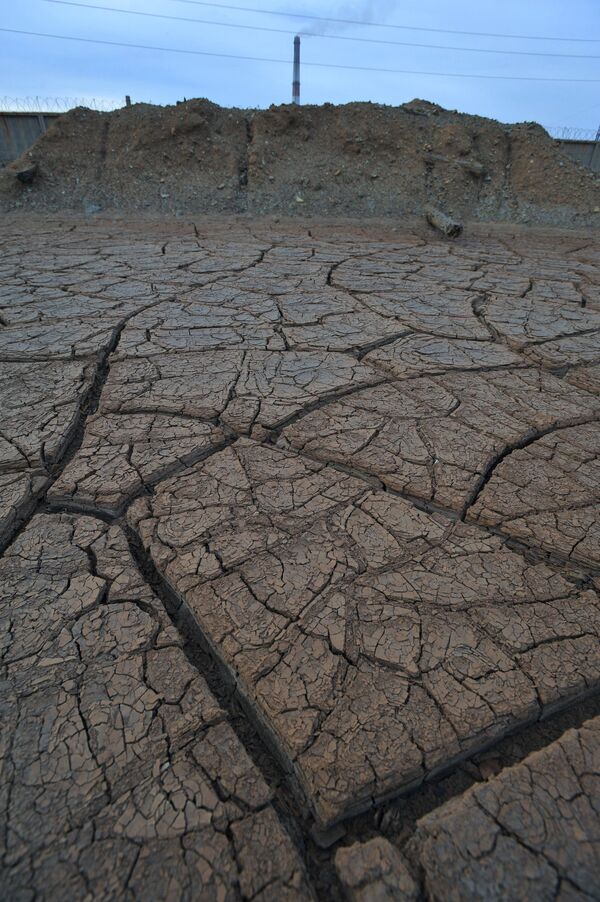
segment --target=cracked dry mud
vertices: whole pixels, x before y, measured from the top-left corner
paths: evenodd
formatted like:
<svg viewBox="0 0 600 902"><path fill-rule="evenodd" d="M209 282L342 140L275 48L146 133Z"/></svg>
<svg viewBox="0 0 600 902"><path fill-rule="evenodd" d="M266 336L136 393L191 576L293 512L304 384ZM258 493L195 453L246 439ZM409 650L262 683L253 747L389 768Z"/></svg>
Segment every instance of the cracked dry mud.
<svg viewBox="0 0 600 902"><path fill-rule="evenodd" d="M2 889L4 898L195 899L600 899L600 610L600 243L586 234L478 226L451 244L418 227L215 219L207 222L12 217L0 224L0 579L2 634Z"/></svg>

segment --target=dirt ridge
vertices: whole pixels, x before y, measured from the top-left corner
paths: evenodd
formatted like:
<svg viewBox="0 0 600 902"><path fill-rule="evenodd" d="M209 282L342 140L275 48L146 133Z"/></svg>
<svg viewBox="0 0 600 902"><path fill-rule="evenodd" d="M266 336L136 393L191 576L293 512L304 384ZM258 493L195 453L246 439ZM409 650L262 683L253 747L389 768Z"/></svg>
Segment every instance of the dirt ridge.
<svg viewBox="0 0 600 902"><path fill-rule="evenodd" d="M58 119L28 152L0 173L0 210L73 210L93 213L102 210L178 213L316 214L376 216L422 215L425 206L432 203L463 220L526 222L564 226L597 225L600 214L600 178L566 156L540 125L533 123L508 124L447 110L421 99L396 107L367 103L313 106L282 105L264 110L226 109L201 98L166 107L138 104L105 114L78 107ZM19 182L15 172L36 163L38 171L31 185Z"/></svg>

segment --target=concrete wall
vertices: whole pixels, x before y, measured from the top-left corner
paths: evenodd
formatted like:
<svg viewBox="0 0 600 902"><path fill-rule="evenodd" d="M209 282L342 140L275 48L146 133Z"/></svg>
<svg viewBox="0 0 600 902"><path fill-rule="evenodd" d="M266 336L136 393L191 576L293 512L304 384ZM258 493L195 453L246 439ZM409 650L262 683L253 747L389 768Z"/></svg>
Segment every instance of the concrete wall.
<svg viewBox="0 0 600 902"><path fill-rule="evenodd" d="M597 173L600 173L600 142L592 141L565 140L561 139L556 141L560 146L561 151L573 159Z"/></svg>
<svg viewBox="0 0 600 902"><path fill-rule="evenodd" d="M33 144L59 114L51 113L34 113L0 112L0 167L16 159Z"/></svg>

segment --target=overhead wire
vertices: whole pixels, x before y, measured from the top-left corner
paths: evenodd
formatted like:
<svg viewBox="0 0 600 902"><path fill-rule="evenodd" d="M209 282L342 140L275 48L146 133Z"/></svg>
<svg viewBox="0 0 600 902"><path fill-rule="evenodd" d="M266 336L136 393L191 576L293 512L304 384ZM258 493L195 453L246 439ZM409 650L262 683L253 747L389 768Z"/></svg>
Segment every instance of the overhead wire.
<svg viewBox="0 0 600 902"><path fill-rule="evenodd" d="M311 34L306 37L393 46L412 47L422 49L445 50L476 53L576 59L600 60L600 55L557 53L549 51L534 51L471 47L462 47L415 42L330 34ZM209 20L192 17L174 16L167 14L119 8L95 4L77 2L77 0L41 0L56 5L117 13L141 17L206 25L289 35L296 34L293 30L241 23Z"/></svg>
<svg viewBox="0 0 600 902"><path fill-rule="evenodd" d="M351 19L315 15L306 13L240 6L236 5L210 2L206 0L175 0L173 1L193 5L242 12L246 12L299 19L305 19L317 22L327 22L348 25L354 25L436 33L480 37L486 37L546 41L600 43L600 38L531 35L456 30L423 26L418 26Z"/></svg>
<svg viewBox="0 0 600 902"><path fill-rule="evenodd" d="M248 61L290 65L290 59L282 59L225 53L193 49L166 47L75 36L55 34L0 27L0 32L67 41L144 50ZM576 83L600 83L600 78L572 78L545 76L500 75L476 73L459 73L376 67L304 61L303 66L342 70L440 77L494 80Z"/></svg>

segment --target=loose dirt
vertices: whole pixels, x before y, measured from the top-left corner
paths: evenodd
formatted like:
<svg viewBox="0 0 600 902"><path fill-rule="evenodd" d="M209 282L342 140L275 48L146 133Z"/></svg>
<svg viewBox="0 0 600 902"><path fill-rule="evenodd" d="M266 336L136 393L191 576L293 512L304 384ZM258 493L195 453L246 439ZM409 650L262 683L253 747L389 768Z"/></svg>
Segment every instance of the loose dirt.
<svg viewBox="0 0 600 902"><path fill-rule="evenodd" d="M364 103L297 107L286 105L263 110L224 109L206 100L194 100L167 107L139 104L104 114L78 107L60 118L20 160L0 173L0 209L65 210L96 212L100 209L176 213L218 212L390 216L421 214L430 203L461 219L542 223L564 226L595 225L600 219L600 178L562 154L557 144L535 123L508 125L489 119L457 113L419 99L398 107ZM21 184L14 173L36 162L38 171L32 184Z"/></svg>

